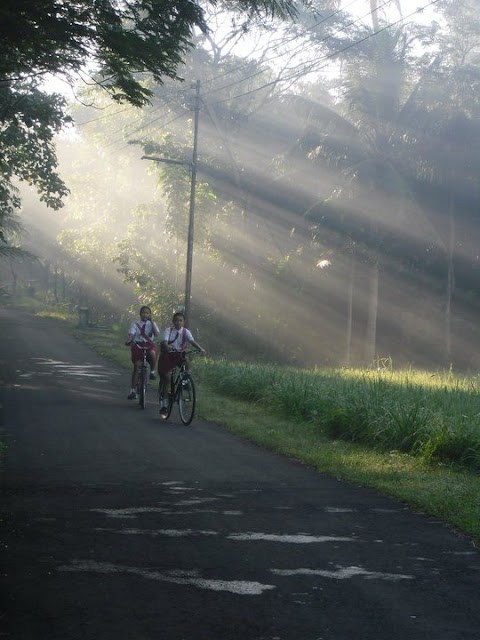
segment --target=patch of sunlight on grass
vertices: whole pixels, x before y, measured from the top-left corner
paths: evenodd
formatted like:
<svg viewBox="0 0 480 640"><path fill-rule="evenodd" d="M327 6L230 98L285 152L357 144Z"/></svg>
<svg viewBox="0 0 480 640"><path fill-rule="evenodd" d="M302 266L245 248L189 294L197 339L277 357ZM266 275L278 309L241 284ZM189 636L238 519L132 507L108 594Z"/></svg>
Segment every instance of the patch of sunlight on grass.
<svg viewBox="0 0 480 640"><path fill-rule="evenodd" d="M69 322L73 319L70 313L66 311L41 310L36 312L35 315L41 317L51 318L57 320L65 322Z"/></svg>

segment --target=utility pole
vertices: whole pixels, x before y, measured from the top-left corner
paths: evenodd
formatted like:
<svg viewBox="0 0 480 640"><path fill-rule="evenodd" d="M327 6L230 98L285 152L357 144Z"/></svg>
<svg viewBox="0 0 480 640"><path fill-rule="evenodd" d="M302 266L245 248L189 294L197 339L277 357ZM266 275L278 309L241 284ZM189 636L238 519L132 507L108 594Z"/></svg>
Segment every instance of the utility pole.
<svg viewBox="0 0 480 640"><path fill-rule="evenodd" d="M175 164L186 165L190 167L191 188L190 192L189 215L189 219L187 241L187 254L186 269L185 292L184 304L185 324L187 325L189 321L190 311L192 274L193 254L194 232L195 199L196 191L197 155L200 100L200 82L198 79L195 84L194 121L192 160L188 162L152 156L142 156L142 159L152 160L169 164Z"/></svg>
<svg viewBox="0 0 480 640"><path fill-rule="evenodd" d="M186 282L185 283L185 323L188 327L190 316L191 290L193 255L194 227L195 198L196 188L197 155L199 115L200 103L200 81L196 80L196 89L194 109L194 121L193 146L191 168L191 187L189 213L189 220L187 242Z"/></svg>

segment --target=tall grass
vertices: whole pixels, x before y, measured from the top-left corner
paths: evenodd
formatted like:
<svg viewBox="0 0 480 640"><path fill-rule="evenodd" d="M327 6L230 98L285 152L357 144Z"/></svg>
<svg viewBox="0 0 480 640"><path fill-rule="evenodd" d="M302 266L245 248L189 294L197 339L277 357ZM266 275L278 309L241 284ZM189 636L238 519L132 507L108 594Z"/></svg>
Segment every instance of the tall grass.
<svg viewBox="0 0 480 640"><path fill-rule="evenodd" d="M395 372L391 370L300 370L267 365L235 363L224 360L202 362L198 359L194 366L206 381L216 390L231 397L256 403L271 412L305 420L313 424L321 434L333 438L360 443L381 451L397 451L410 454L432 464L456 465L480 472L480 409L479 380L475 377L457 377L448 372L435 374L413 371Z"/></svg>

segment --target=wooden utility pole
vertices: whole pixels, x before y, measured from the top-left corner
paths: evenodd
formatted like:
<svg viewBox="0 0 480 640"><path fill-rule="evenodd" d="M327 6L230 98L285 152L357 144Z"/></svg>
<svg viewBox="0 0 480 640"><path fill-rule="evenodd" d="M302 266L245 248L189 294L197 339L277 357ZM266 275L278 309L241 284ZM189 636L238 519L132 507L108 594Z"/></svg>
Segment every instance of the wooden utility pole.
<svg viewBox="0 0 480 640"><path fill-rule="evenodd" d="M189 217L187 243L187 254L186 269L185 292L184 304L185 324L188 324L190 313L191 293L193 254L195 201L196 187L197 157L198 133L200 102L200 81L197 80L195 86L194 119L193 142L192 159L190 163L184 161L145 155L141 158L169 164L178 164L190 166L191 189L190 194Z"/></svg>
<svg viewBox="0 0 480 640"><path fill-rule="evenodd" d="M196 81L196 89L194 109L194 121L193 146L191 168L191 191L190 196L189 219L187 243L186 281L185 284L185 323L188 327L190 316L191 291L192 275L193 256L194 226L195 198L196 186L197 156L198 132L200 101L200 80Z"/></svg>

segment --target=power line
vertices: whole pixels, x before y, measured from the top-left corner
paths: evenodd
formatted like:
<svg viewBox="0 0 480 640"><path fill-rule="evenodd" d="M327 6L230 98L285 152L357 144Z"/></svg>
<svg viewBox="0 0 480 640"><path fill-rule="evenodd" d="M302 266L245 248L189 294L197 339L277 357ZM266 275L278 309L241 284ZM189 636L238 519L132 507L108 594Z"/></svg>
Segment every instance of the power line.
<svg viewBox="0 0 480 640"><path fill-rule="evenodd" d="M119 110L113 113L109 113L92 119L81 122L75 122L75 126L77 127L81 127L91 123L95 122L116 116L129 110L129 106Z"/></svg>
<svg viewBox="0 0 480 640"><path fill-rule="evenodd" d="M123 146L118 147L118 151L128 148L129 144L133 141L132 136L139 131L150 126L162 117L161 115L160 117L143 125L139 127L128 135L126 139L127 143L122 145ZM165 122L160 126L165 127L180 119L184 117L187 112L180 114ZM105 145L105 149L121 142L125 141L125 139L121 140L115 140Z"/></svg>
<svg viewBox="0 0 480 640"><path fill-rule="evenodd" d="M113 117L128 110L134 108L130 105L113 113L108 113L108 114L79 123L75 122L75 126L82 126L101 120L111 117ZM173 97L176 95L180 95L186 91L183 89L176 89L168 92L161 97L166 98ZM134 121L126 126L131 126L135 121L139 121L146 116L140 114ZM160 105L152 109L152 112L160 109L162 105ZM99 107L84 105L88 108L95 109ZM108 106L101 109L108 109ZM121 130L120 128L117 132Z"/></svg>
<svg viewBox="0 0 480 640"><path fill-rule="evenodd" d="M211 106L238 99L279 84L291 81L315 71L319 71L326 66L327 62L344 52L372 38L382 32L407 20L413 16L422 12L430 6L435 4L440 0L433 0L407 15L348 45L339 50L335 51L312 63L282 78L277 78L258 87L230 97L209 103ZM262 69L243 78L217 88L213 88L202 95L202 99L213 94L243 83L265 73L271 69ZM354 0L345 7L330 14L307 29L306 33L317 27L358 2L360 0ZM332 34L326 36L317 42L319 44L361 21L372 12L368 12ZM168 113L163 113L159 117L141 125L128 134L128 138L152 125ZM80 126L117 115L127 110L128 108L112 113L78 124ZM218 79L242 69L243 65L225 72L207 82L212 83ZM184 116L186 111L161 125L165 127ZM279 58L285 54L281 53L266 59L262 63L270 62ZM132 122L125 126L130 127L144 118L141 114ZM185 90L179 89L171 92L170 96L181 95ZM379 10L392 2L394 0L387 0L376 9ZM307 45L310 43L303 43L296 48ZM120 141L113 141L108 146L115 144ZM160 105L151 112L159 109L164 105ZM112 134L122 131L123 127ZM296 35L292 40L299 37ZM323 65L318 68L319 63Z"/></svg>
<svg viewBox="0 0 480 640"><path fill-rule="evenodd" d="M306 33L315 29L326 22L330 19L341 13L346 11L351 6L362 0L354 0L341 9L335 11L306 29ZM226 71L218 75L214 78L205 82L207 83L211 83L225 76L236 72L243 69L245 65L243 63L232 69ZM264 64L281 57L282 54L277 54L277 55L261 60ZM290 41L296 40L299 36L296 34L290 38ZM252 78L253 77L258 74L253 74ZM389 3L393 0L388 0ZM287 43L289 41L287 38ZM220 90L224 88L223 86ZM353 24L358 21L355 21Z"/></svg>
<svg viewBox="0 0 480 640"><path fill-rule="evenodd" d="M362 15L338 30L316 41L317 45L341 33L350 27L361 22L373 13L370 9L366 14ZM217 88L212 89L205 95L208 95L231 87L262 74L270 69L262 69L251 74L243 78ZM312 26L307 28L303 35L304 38L309 32L336 15L345 11L349 7L360 0L354 0L342 9L338 10ZM280 53L259 61L263 64L267 64L286 55L284 53ZM245 65L241 65L231 70L227 71L213 79L206 82L212 82L218 78L242 69ZM298 45L296 49L305 49L312 45L309 40ZM377 12L395 0L385 0L386 1L373 11ZM289 41L297 39L302 36L296 35L291 37ZM292 50L287 52L291 58ZM288 38L286 42L288 45ZM419 11L423 10L422 7ZM411 15L417 12L413 12Z"/></svg>
<svg viewBox="0 0 480 640"><path fill-rule="evenodd" d="M326 62L350 49L399 24L418 13L424 12L424 10L440 1L441 0L433 0L422 7L417 7L417 9L406 16L402 16L400 19L385 26L359 40L352 43L339 50L325 56L321 59L305 67L300 71L296 71L290 75L280 79L277 78L261 86L237 95L213 102L209 103L211 106L234 100L241 97L244 97L280 83L306 75L315 71L317 72L326 66L325 63L322 67L318 68L319 62ZM211 90L207 95L216 92ZM248 80L248 77L242 81Z"/></svg>
<svg viewBox="0 0 480 640"><path fill-rule="evenodd" d="M347 9L361 0L353 0L343 8L337 10L320 20L310 27L307 28L306 32L311 31L340 13L345 12ZM212 93L226 89L241 83L258 75L265 73L265 70L261 70L251 75L216 89L213 89L206 94ZM129 106L112 114L108 114L79 123L74 124L78 127L115 116L128 110ZM244 68L244 63L235 68L227 71L206 82L212 83L225 76L236 72ZM263 65L279 58L282 54L278 54L262 61ZM185 91L180 89L179 89L171 92L170 96L180 95ZM321 42L326 39L335 35L345 29L341 29L336 32L319 41ZM364 15L363 17L356 20L345 27L346 29L365 17ZM290 41L297 39L298 35L290 37ZM139 121L145 116L139 116L134 121ZM393 0L387 0L380 8L392 1ZM296 48L299 48L307 45L303 43ZM121 131L123 129L120 129L112 133L114 134ZM132 126L133 123L131 123L125 126Z"/></svg>

